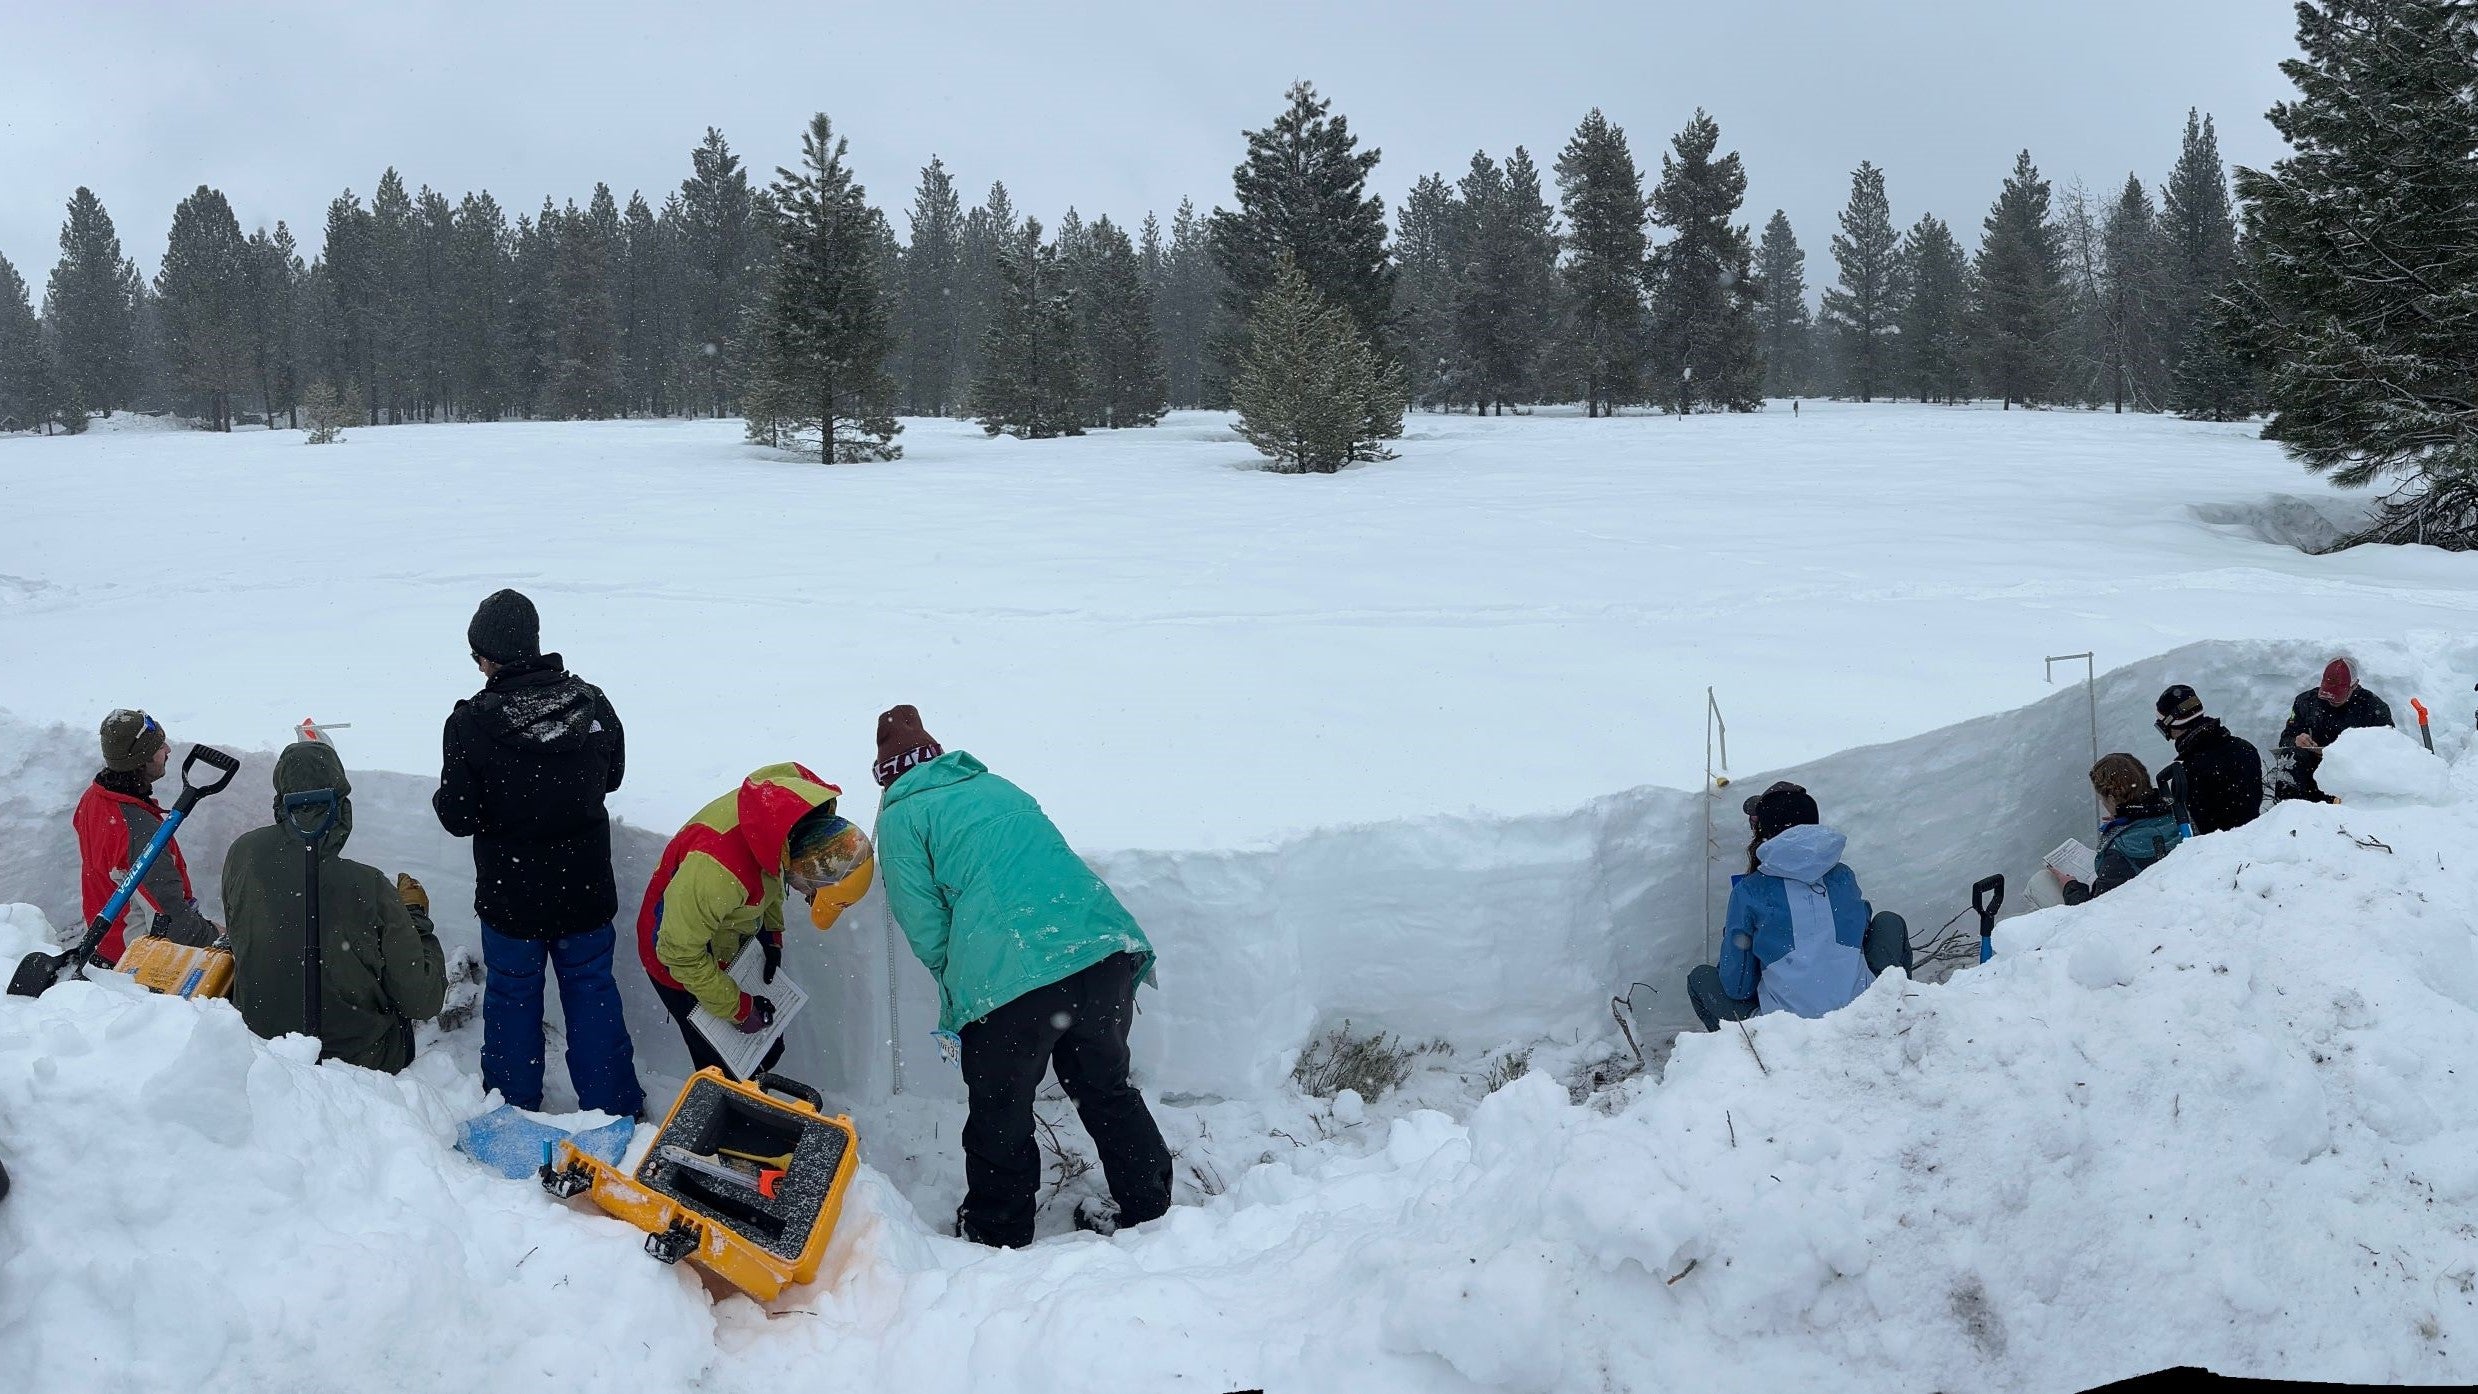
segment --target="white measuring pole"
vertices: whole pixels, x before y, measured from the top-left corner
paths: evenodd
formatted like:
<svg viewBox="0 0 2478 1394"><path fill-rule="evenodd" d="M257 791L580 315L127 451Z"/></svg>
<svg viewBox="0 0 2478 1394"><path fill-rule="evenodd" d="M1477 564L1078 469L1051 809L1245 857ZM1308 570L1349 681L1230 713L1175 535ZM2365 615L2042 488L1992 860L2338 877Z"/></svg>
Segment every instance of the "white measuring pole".
<svg viewBox="0 0 2478 1394"><path fill-rule="evenodd" d="M1713 687L1707 686L1706 763L1702 802L1703 835L1702 882L1704 931L1707 943L1706 962L1717 961L1717 939L1713 922L1710 859L1715 848L1712 807L1719 790L1727 785L1728 759L1726 745L1726 727ZM1718 757L1717 768L1715 763L1716 741Z"/></svg>
<svg viewBox="0 0 2478 1394"><path fill-rule="evenodd" d="M2095 658L2092 652L2080 653L2045 657L2046 681L2053 683L2053 665L2058 662L2083 661L2086 666L2086 693L2089 709L2091 766L2096 766L2100 758L2098 731L2095 674ZM2105 809L2094 789L2094 805L2100 821L2105 821Z"/></svg>

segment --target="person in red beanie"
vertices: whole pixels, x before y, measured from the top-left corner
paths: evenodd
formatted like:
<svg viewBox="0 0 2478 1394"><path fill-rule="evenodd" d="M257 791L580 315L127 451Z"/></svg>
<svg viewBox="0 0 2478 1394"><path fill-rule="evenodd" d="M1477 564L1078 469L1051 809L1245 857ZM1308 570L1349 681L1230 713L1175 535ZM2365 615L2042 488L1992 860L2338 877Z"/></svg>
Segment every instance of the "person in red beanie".
<svg viewBox="0 0 2478 1394"><path fill-rule="evenodd" d="M2347 729L2393 726L2395 717L2385 700L2359 683L2355 668L2346 657L2330 660L2317 687L2299 694L2293 701L2291 716L2278 737L2273 795L2276 800L2297 799L2331 803L2314 781L2324 750Z"/></svg>

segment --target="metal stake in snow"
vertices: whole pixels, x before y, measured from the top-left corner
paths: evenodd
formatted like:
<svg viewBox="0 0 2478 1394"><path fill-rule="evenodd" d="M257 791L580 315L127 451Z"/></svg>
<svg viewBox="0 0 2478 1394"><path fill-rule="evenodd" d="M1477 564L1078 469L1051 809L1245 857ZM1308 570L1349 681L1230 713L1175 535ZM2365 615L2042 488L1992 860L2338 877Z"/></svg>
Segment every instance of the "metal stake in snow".
<svg viewBox="0 0 2478 1394"><path fill-rule="evenodd" d="M2080 660L2086 663L2086 693L2089 701L2091 766L2096 766L2100 758L2098 731L2094 654L2090 652L2046 657L2046 681L2053 683L2053 665L2058 662ZM2101 821L2105 821L2106 813L2095 788L2094 793L2095 810Z"/></svg>
<svg viewBox="0 0 2478 1394"><path fill-rule="evenodd" d="M1703 920L1707 943L1706 962L1717 961L1717 940L1714 932L1710 862L1715 849L1712 808L1719 791L1729 785L1726 743L1726 725L1712 687L1707 686L1706 762L1703 807L1702 811L1705 858L1703 869ZM1718 766L1714 763L1717 740Z"/></svg>

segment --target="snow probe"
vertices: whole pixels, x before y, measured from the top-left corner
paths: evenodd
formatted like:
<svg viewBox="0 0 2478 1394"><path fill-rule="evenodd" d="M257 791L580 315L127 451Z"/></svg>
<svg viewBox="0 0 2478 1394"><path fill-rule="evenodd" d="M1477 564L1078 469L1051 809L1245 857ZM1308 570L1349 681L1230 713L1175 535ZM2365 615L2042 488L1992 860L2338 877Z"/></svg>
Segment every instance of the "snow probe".
<svg viewBox="0 0 2478 1394"><path fill-rule="evenodd" d="M284 825L302 840L304 851L304 897L305 921L302 988L303 993L302 1034L323 1040L323 991L320 895L319 844L339 818L339 797L334 789L318 789L284 795L281 808ZM321 809L314 823L302 822L302 809Z"/></svg>
<svg viewBox="0 0 2478 1394"><path fill-rule="evenodd" d="M240 769L238 759L203 745L195 745L181 766L182 790L175 804L110 899L90 923L77 946L59 954L36 952L23 957L8 986L9 995L37 997L63 979L80 977L112 924L118 919L197 802L222 791ZM201 785L193 780L193 769L202 763L219 772L212 781Z"/></svg>
<svg viewBox="0 0 2478 1394"><path fill-rule="evenodd" d="M2429 753L2433 753L2434 747L2431 731L2429 710L2420 699L2412 698L2410 704L2417 715L2419 731L2424 747Z"/></svg>
<svg viewBox="0 0 2478 1394"><path fill-rule="evenodd" d="M1979 961L1985 964L1992 956L1992 935L1998 912L2003 904L2005 889L2005 877L2000 872L1983 879L1972 887L1972 908L1979 917L1980 950Z"/></svg>
<svg viewBox="0 0 2478 1394"><path fill-rule="evenodd" d="M645 1232L645 1252L668 1265L686 1257L718 1281L765 1303L788 1287L815 1280L857 1165L857 1139L848 1116L826 1116L821 1094L804 1083L769 1072L743 1083L710 1066L693 1074L633 1173L612 1165L565 1140L537 1173L544 1190L563 1200L586 1194L599 1208Z"/></svg>

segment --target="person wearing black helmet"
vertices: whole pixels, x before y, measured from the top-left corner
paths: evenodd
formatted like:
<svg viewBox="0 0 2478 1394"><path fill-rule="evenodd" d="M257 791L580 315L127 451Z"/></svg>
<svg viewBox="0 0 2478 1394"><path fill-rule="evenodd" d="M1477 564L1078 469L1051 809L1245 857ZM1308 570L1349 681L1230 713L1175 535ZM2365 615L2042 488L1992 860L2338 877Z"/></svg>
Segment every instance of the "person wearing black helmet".
<svg viewBox="0 0 2478 1394"><path fill-rule="evenodd" d="M2176 758L2161 771L2158 782L2196 834L2207 834L2244 826L2259 817L2264 791L2262 760L2256 748L2205 713L2203 704L2192 687L2180 683L2163 690L2156 703L2155 729L2175 746Z"/></svg>

